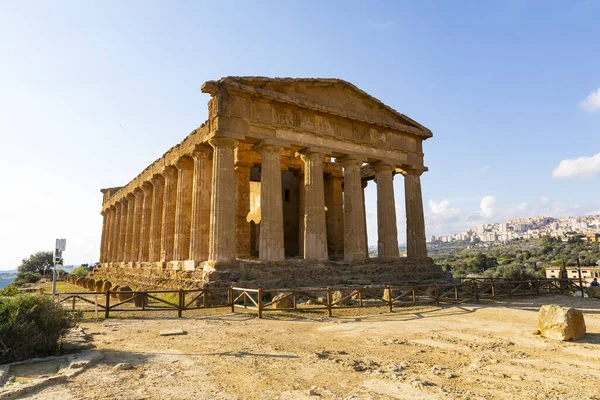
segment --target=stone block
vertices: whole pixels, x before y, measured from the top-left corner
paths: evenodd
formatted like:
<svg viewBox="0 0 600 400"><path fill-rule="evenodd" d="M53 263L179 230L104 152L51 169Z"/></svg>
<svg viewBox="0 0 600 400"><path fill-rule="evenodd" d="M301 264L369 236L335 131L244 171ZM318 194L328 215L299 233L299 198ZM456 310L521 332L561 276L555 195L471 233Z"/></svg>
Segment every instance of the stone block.
<svg viewBox="0 0 600 400"><path fill-rule="evenodd" d="M600 286L596 286L594 287L589 287L585 290L588 297L593 298L600 298Z"/></svg>
<svg viewBox="0 0 600 400"><path fill-rule="evenodd" d="M196 261L192 260L187 260L183 262L183 270L188 271L194 271L196 268Z"/></svg>
<svg viewBox="0 0 600 400"><path fill-rule="evenodd" d="M289 309L293 308L293 299L290 293L279 293L272 299L273 303L270 308L281 309Z"/></svg>
<svg viewBox="0 0 600 400"><path fill-rule="evenodd" d="M545 305L540 308L538 315L538 326L541 332L541 335L547 338L564 341L571 340L575 340L583 338L586 332L586 328L583 314L579 311L573 308L562 307L555 305Z"/></svg>
<svg viewBox="0 0 600 400"><path fill-rule="evenodd" d="M128 286L123 286L118 288L118 292L117 296L120 302L121 301L125 301L130 299L135 295L132 293L122 293L125 292L130 292L133 290Z"/></svg>

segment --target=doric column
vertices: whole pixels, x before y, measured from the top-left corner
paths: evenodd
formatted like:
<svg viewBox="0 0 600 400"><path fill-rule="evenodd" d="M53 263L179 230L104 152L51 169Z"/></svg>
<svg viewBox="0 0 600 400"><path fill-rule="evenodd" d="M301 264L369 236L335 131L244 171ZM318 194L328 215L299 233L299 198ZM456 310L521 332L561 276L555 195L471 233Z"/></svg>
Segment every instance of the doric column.
<svg viewBox="0 0 600 400"><path fill-rule="evenodd" d="M176 212L175 221L174 246L174 254L173 259L181 261L190 259L190 238L191 224L192 202L192 193L193 181L194 163L192 157L181 157L177 163L178 172L177 187Z"/></svg>
<svg viewBox="0 0 600 400"><path fill-rule="evenodd" d="M121 212L121 216L119 228L119 241L118 262L126 262L126 236L127 228L128 210L130 205L128 199L125 197L120 200L122 205ZM130 206L133 207L133 205Z"/></svg>
<svg viewBox="0 0 600 400"><path fill-rule="evenodd" d="M298 180L299 194L299 198L298 209L299 213L298 220L298 226L299 230L298 235L298 257L304 257L304 232L305 210L304 201L305 203L305 193L304 174L304 170L295 170L294 173Z"/></svg>
<svg viewBox="0 0 600 400"><path fill-rule="evenodd" d="M141 232L141 227L143 211L142 209L143 205L144 193L141 188L136 188L133 193L135 198L135 207L133 219L133 229L132 236L131 251L129 261L132 262L136 262L141 261L139 258L140 238Z"/></svg>
<svg viewBox="0 0 600 400"><path fill-rule="evenodd" d="M151 220L152 212L152 208L153 186L150 182L147 181L142 184L143 198L141 211L140 234L138 260L141 262L145 262L150 261L149 255L150 245Z"/></svg>
<svg viewBox="0 0 600 400"><path fill-rule="evenodd" d="M175 233L175 218L176 210L178 169L172 166L167 166L164 171L165 184L164 189L161 236L161 254L160 261L166 262L173 261L174 235Z"/></svg>
<svg viewBox="0 0 600 400"><path fill-rule="evenodd" d="M365 219L364 196L361 181L361 175L360 170L363 160L346 157L339 160L344 169L344 257L346 261L362 260L366 258L367 252L366 226Z"/></svg>
<svg viewBox="0 0 600 400"><path fill-rule="evenodd" d="M149 261L154 262L158 262L161 258L162 236L162 221L164 198L164 193L165 181L164 176L160 174L155 174L151 180L153 186L152 201L152 210L150 220L150 236L149 257Z"/></svg>
<svg viewBox="0 0 600 400"><path fill-rule="evenodd" d="M210 220L212 181L212 164L210 158L211 152L210 148L199 147L192 154L194 161L194 172L192 196L192 213L191 232L190 259L197 261L206 261L209 256Z"/></svg>
<svg viewBox="0 0 600 400"><path fill-rule="evenodd" d="M365 190L368 185L368 181L366 180L362 180L361 183L362 189L361 193L362 197L363 211L364 221L363 226L364 226L365 248L365 258L369 259L368 237L366 211Z"/></svg>
<svg viewBox="0 0 600 400"><path fill-rule="evenodd" d="M115 222L113 230L112 238L111 251L111 262L119 262L121 257L120 248L121 239L120 235L121 219L123 205L122 205L121 201L117 201L114 206L115 208Z"/></svg>
<svg viewBox="0 0 600 400"><path fill-rule="evenodd" d="M104 211L102 211L101 214L103 218L102 227L101 242L99 260L102 263L106 262L106 253L105 253L107 238L107 234L109 222L108 215L108 210Z"/></svg>
<svg viewBox="0 0 600 400"><path fill-rule="evenodd" d="M113 236L115 220L115 211L114 205L107 208L108 223L108 227L107 231L105 251L105 262L112 262L111 253L113 244Z"/></svg>
<svg viewBox="0 0 600 400"><path fill-rule="evenodd" d="M325 204L326 208L327 234L328 252L335 257L343 258L344 254L344 220L343 197L343 177L335 175L328 175L325 180Z"/></svg>
<svg viewBox="0 0 600 400"><path fill-rule="evenodd" d="M246 220L250 210L250 169L253 164L242 161L236 161L235 165L237 188L237 205L236 228L236 251L238 259L250 259L250 253L251 241L250 232L250 223Z"/></svg>
<svg viewBox="0 0 600 400"><path fill-rule="evenodd" d="M420 177L424 170L406 170L402 173L405 179L405 198L406 212L407 234L407 253L408 257L427 257L426 239L424 217Z"/></svg>
<svg viewBox="0 0 600 400"><path fill-rule="evenodd" d="M133 236L133 232L136 203L133 193L127 195L128 204L127 211L126 227L125 240L123 262L131 262L132 260Z"/></svg>
<svg viewBox="0 0 600 400"><path fill-rule="evenodd" d="M213 165L211 209L210 247L209 260L219 262L228 262L235 261L236 249L234 243L236 224L236 183L234 165L234 150L238 143L236 139L224 137L216 137L209 140L209 144L213 147Z"/></svg>
<svg viewBox="0 0 600 400"><path fill-rule="evenodd" d="M372 166L376 174L377 192L377 212L378 234L378 257L383 258L392 258L394 259L399 257L395 203L393 180L393 175L394 167L387 164L379 163Z"/></svg>
<svg viewBox="0 0 600 400"><path fill-rule="evenodd" d="M283 213L282 194L281 165L281 154L283 148L264 141L254 148L261 153L261 219L260 226L259 259L263 261L283 260L285 258L284 249Z"/></svg>
<svg viewBox="0 0 600 400"><path fill-rule="evenodd" d="M325 202L323 174L323 154L318 152L306 151L300 156L304 163L304 207L305 213L303 238L304 236L304 259L323 260L328 259Z"/></svg>

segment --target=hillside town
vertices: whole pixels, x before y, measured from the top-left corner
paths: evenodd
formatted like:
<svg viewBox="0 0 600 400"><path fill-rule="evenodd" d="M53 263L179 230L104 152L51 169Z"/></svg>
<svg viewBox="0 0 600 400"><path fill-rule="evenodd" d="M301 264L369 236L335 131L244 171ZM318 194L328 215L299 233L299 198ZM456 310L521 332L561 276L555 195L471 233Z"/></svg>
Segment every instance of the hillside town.
<svg viewBox="0 0 600 400"><path fill-rule="evenodd" d="M445 243L458 241L475 243L482 242L490 244L499 243L505 243L512 240L525 239L538 239L545 236L554 237L566 241L571 237L579 236L583 240L590 242L600 242L600 215L590 215L577 217L557 218L539 216L535 217L515 219L502 223L480 224L474 229L447 236L430 236L428 243Z"/></svg>

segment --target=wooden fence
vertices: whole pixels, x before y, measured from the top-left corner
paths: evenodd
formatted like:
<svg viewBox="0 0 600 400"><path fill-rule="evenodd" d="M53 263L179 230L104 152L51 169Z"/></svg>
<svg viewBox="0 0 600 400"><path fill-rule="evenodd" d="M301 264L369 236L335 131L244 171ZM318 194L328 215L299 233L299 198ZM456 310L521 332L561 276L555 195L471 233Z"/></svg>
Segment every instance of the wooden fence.
<svg viewBox="0 0 600 400"><path fill-rule="evenodd" d="M426 305L458 304L496 298L531 295L556 294L570 294L583 289L573 280L548 279L538 280L516 281L473 278L475 279L464 279L459 283L436 283L424 285L367 286L361 287L308 288L288 289L255 289L235 287L223 288L210 288L186 290L171 290L84 292L56 293L54 299L66 308L73 311L103 313L106 319L115 312L148 311L176 311L180 318L185 311L214 308L227 308L234 312L241 309L256 311L260 319L265 312L280 311L307 312L316 311L327 311L328 316L332 316L334 310L373 307L386 307L391 313L395 307Z"/></svg>

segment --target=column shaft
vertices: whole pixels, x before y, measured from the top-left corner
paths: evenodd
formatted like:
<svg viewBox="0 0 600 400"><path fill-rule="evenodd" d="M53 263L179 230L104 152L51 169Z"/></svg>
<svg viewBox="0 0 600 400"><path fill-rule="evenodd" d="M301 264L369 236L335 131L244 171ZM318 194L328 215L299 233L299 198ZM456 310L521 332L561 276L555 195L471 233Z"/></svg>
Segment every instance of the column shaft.
<svg viewBox="0 0 600 400"><path fill-rule="evenodd" d="M403 173L405 180L405 197L406 211L407 233L407 253L408 257L427 257L426 239L424 217L420 176L423 171L415 170L408 170Z"/></svg>
<svg viewBox="0 0 600 400"><path fill-rule="evenodd" d="M329 176L325 181L325 199L327 227L327 237L328 251L330 255L336 258L343 258L344 254L344 220L343 197L343 178L340 176Z"/></svg>
<svg viewBox="0 0 600 400"><path fill-rule="evenodd" d="M145 262L150 261L150 240L151 224L152 208L153 186L150 182L145 182L142 186L143 193L142 210L142 215L140 225L140 238L138 258L139 262Z"/></svg>
<svg viewBox="0 0 600 400"><path fill-rule="evenodd" d="M124 262L131 262L132 260L133 239L134 225L134 220L136 212L136 198L132 193L127 195L128 202L127 215L126 234L125 241L124 258Z"/></svg>
<svg viewBox="0 0 600 400"><path fill-rule="evenodd" d="M232 240L235 236L236 222L236 183L234 165L234 149L238 143L235 139L223 137L216 137L209 140L209 144L213 147L213 166L211 208L210 250L209 260L219 262L230 262L235 261L236 249Z"/></svg>
<svg viewBox="0 0 600 400"><path fill-rule="evenodd" d="M236 239L237 259L250 259L250 254L251 241L250 232L250 224L247 220L247 217L250 211L250 169L253 164L242 162L236 162L235 171L236 171L237 191L237 205L236 228Z"/></svg>
<svg viewBox="0 0 600 400"><path fill-rule="evenodd" d="M105 262L112 262L111 253L112 247L113 235L115 219L115 213L114 206L112 206L107 209L108 221L107 241L105 251L106 253L105 258Z"/></svg>
<svg viewBox="0 0 600 400"><path fill-rule="evenodd" d="M119 201L115 203L115 222L113 230L112 238L111 253L111 262L116 262L120 261L120 252L119 254L120 240L121 240L120 235L121 218L122 210L122 203Z"/></svg>
<svg viewBox="0 0 600 400"><path fill-rule="evenodd" d="M177 164L178 171L177 190L174 243L174 260L182 261L190 259L190 240L191 224L193 179L194 165L193 159L189 157L182 157Z"/></svg>
<svg viewBox="0 0 600 400"><path fill-rule="evenodd" d="M128 216L129 202L127 198L121 199L122 205L121 212L121 216L119 228L119 241L118 262L126 262L126 256L125 251L126 247L125 244L126 240L127 222Z"/></svg>
<svg viewBox="0 0 600 400"><path fill-rule="evenodd" d="M139 252L141 232L141 226L143 211L142 209L143 205L143 198L144 194L141 188L139 188L134 191L135 201L135 208L133 218L133 226L131 248L129 259L130 262L139 262Z"/></svg>
<svg viewBox="0 0 600 400"><path fill-rule="evenodd" d="M192 219L191 232L190 259L198 261L208 261L209 253L210 227L211 195L212 189L212 166L209 149L198 149L192 154L194 158L194 174L192 198Z"/></svg>
<svg viewBox="0 0 600 400"><path fill-rule="evenodd" d="M103 217L102 227L101 242L99 259L100 263L102 263L106 262L106 252L107 238L108 224L109 226L108 210L106 210L101 213Z"/></svg>
<svg viewBox="0 0 600 400"><path fill-rule="evenodd" d="M152 179L153 190L152 197L152 208L150 220L150 234L149 257L149 261L153 262L157 262L161 260L162 237L162 222L164 198L165 178L161 175L155 175Z"/></svg>
<svg viewBox="0 0 600 400"><path fill-rule="evenodd" d="M344 171L344 257L346 261L364 260L367 255L367 245L364 200L364 195L362 187L360 169L363 161L349 158L341 161Z"/></svg>
<svg viewBox="0 0 600 400"><path fill-rule="evenodd" d="M305 212L304 225L304 259L324 260L328 259L327 244L326 217L325 210L323 171L323 154L315 152L308 152L300 157L304 162L304 208Z"/></svg>
<svg viewBox="0 0 600 400"><path fill-rule="evenodd" d="M377 211L378 233L378 257L383 258L390 258L394 259L399 257L399 252L397 234L397 227L393 181L393 166L382 164L372 166L376 173L377 193Z"/></svg>
<svg viewBox="0 0 600 400"><path fill-rule="evenodd" d="M265 261L283 260L285 258L284 249L283 215L282 192L281 167L281 157L282 147L269 144L261 144L256 148L260 153L262 162L261 167L261 219L260 226L259 259Z"/></svg>
<svg viewBox="0 0 600 400"><path fill-rule="evenodd" d="M298 170L295 174L298 179L299 191L299 215L298 226L299 230L298 235L298 257L304 257L304 250L305 242L304 244L305 204L304 206L305 198L304 170Z"/></svg>
<svg viewBox="0 0 600 400"><path fill-rule="evenodd" d="M174 238L175 230L175 222L177 191L177 183L178 173L177 168L170 166L166 166L164 173L165 181L163 203L161 242L161 254L160 261L166 262L173 261Z"/></svg>

